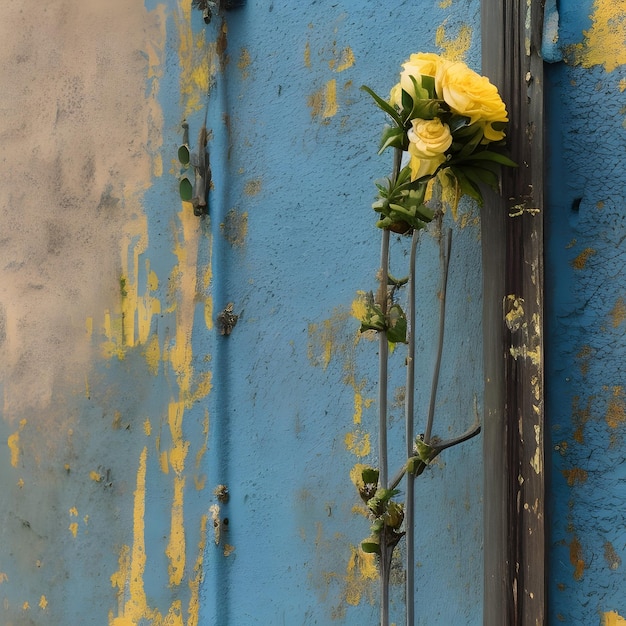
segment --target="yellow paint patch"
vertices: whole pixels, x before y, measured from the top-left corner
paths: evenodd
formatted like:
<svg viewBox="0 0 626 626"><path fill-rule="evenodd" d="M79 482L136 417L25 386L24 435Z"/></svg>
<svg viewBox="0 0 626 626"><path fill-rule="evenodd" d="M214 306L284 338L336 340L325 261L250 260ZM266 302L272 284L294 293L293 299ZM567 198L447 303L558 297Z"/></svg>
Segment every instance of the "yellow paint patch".
<svg viewBox="0 0 626 626"><path fill-rule="evenodd" d="M618 299L610 313L612 320L612 327L617 328L626 318L626 306L622 297L618 298Z"/></svg>
<svg viewBox="0 0 626 626"><path fill-rule="evenodd" d="M41 610L46 610L48 606L48 602L44 594L40 598L40 600L38 605Z"/></svg>
<svg viewBox="0 0 626 626"><path fill-rule="evenodd" d="M118 588L118 616L109 620L110 626L133 626L139 623L140 618L149 616L143 581L146 559L144 531L145 527L144 517L145 513L146 473L147 447L140 454L134 494L133 517L133 547L123 546L120 552L119 561L119 570L111 576L112 586Z"/></svg>
<svg viewBox="0 0 626 626"><path fill-rule="evenodd" d="M356 463L350 471L350 479L357 489L358 491L364 487L364 483L362 477L362 473L365 468L368 467L366 464Z"/></svg>
<svg viewBox="0 0 626 626"><path fill-rule="evenodd" d="M348 561L346 569L345 582L345 593L346 603L352 606L358 605L361 601L363 596L367 595L371 603L374 594L374 590L378 577L378 570L376 564L376 556L373 554L364 553L360 547L351 546L351 555Z"/></svg>
<svg viewBox="0 0 626 626"><path fill-rule="evenodd" d="M144 350L144 357L148 366L149 372L154 376L158 376L161 357L161 352L158 335L154 333L151 337Z"/></svg>
<svg viewBox="0 0 626 626"><path fill-rule="evenodd" d="M626 626L626 619L622 617L615 611L611 611L603 613L602 620L602 626Z"/></svg>
<svg viewBox="0 0 626 626"><path fill-rule="evenodd" d="M99 472L92 470L89 475L91 480L95 482L101 482L103 479L103 477Z"/></svg>
<svg viewBox="0 0 626 626"><path fill-rule="evenodd" d="M454 61L463 61L471 45L472 36L473 32L471 27L467 25L462 25L459 30L458 35L454 38L449 38L446 31L445 23L437 28L435 41L437 46L443 51L443 56L448 59Z"/></svg>
<svg viewBox="0 0 626 626"><path fill-rule="evenodd" d="M184 477L174 476L174 497L171 512L170 535L169 541L165 552L168 557L170 562L168 567L169 573L169 581L171 586L177 586L181 584L184 573L186 558L185 552L186 548L183 506L183 498L185 481Z"/></svg>
<svg viewBox="0 0 626 626"><path fill-rule="evenodd" d="M9 436L7 440L7 444L10 450L10 459L12 467L16 468L19 462L20 454L21 450L20 441L20 433L24 428L27 423L27 419L22 419L19 424L19 427L17 431Z"/></svg>
<svg viewBox="0 0 626 626"><path fill-rule="evenodd" d="M329 68L337 72L341 72L346 70L353 66L355 62L355 55L350 47L344 47L340 52L337 58L334 58L329 61Z"/></svg>
<svg viewBox="0 0 626 626"><path fill-rule="evenodd" d="M363 457L370 454L371 450L370 434L357 429L355 431L346 433L344 440L347 450L358 457Z"/></svg>
<svg viewBox="0 0 626 626"><path fill-rule="evenodd" d="M69 529L72 534L74 538L76 538L78 529L78 524L75 522L74 522L69 525Z"/></svg>
<svg viewBox="0 0 626 626"><path fill-rule="evenodd" d="M311 110L311 115L313 118L318 117L326 120L336 115L338 111L337 92L336 79L332 79L327 82L323 88L313 93L308 99L307 103Z"/></svg>
<svg viewBox="0 0 626 626"><path fill-rule="evenodd" d="M345 349L340 342L340 336L344 330L347 321L350 317L350 314L341 308L336 308L330 318L325 320L321 324L313 323L309 324L308 331L309 339L307 351L310 362L315 366L321 366L326 370L336 352L344 352Z"/></svg>
<svg viewBox="0 0 626 626"><path fill-rule="evenodd" d="M1 584L8 581L8 577L6 573L2 572L0 572L0 584Z"/></svg>
<svg viewBox="0 0 626 626"><path fill-rule="evenodd" d="M69 515L72 516L77 517L78 515L78 511L76 507L71 507L69 510Z"/></svg>
<svg viewBox="0 0 626 626"><path fill-rule="evenodd" d="M574 568L573 576L575 581L579 581L582 579L586 565L582 557L582 547L577 537L574 537L569 546L569 554L570 562Z"/></svg>
<svg viewBox="0 0 626 626"><path fill-rule="evenodd" d="M149 437L151 435L152 429L150 420L147 418L144 422L143 426L144 430L144 434Z"/></svg>
<svg viewBox="0 0 626 626"><path fill-rule="evenodd" d="M200 537L197 549L197 555L193 570L189 580L189 586L191 594L188 611L189 617L186 626L198 626L199 610L200 608L199 595L200 584L203 578L203 568L204 556L207 539L207 529L208 515L204 514L201 518L200 523Z"/></svg>
<svg viewBox="0 0 626 626"><path fill-rule="evenodd" d="M338 110L336 80L331 78L326 84L324 94L324 107L322 113L322 118L329 118L335 116Z"/></svg>
<svg viewBox="0 0 626 626"><path fill-rule="evenodd" d="M204 28L195 35L191 26L191 3L180 0L179 5L179 12L173 11L179 38L179 61L181 70L180 79L180 89L183 112L183 117L188 118L192 112L199 110L205 105L211 79L217 74L220 64L220 55L224 54L226 46L226 35L225 31L215 42L207 42Z"/></svg>
<svg viewBox="0 0 626 626"><path fill-rule="evenodd" d="M583 45L575 49L574 61L587 68L603 64L605 71L609 72L626 63L626 0L595 0L591 17L592 25L589 31L584 31L585 39Z"/></svg>
<svg viewBox="0 0 626 626"><path fill-rule="evenodd" d="M357 292L357 297L353 301L351 307L351 313L354 318L360 321L365 318L367 311L366 293L362 291Z"/></svg>
<svg viewBox="0 0 626 626"><path fill-rule="evenodd" d="M305 45L304 54L304 61L305 67L310 68L311 66L311 52L310 43L307 41Z"/></svg>
<svg viewBox="0 0 626 626"><path fill-rule="evenodd" d="M588 247L583 250L571 263L574 269L581 270L585 268L588 261L590 257L594 256L597 252L592 248Z"/></svg>

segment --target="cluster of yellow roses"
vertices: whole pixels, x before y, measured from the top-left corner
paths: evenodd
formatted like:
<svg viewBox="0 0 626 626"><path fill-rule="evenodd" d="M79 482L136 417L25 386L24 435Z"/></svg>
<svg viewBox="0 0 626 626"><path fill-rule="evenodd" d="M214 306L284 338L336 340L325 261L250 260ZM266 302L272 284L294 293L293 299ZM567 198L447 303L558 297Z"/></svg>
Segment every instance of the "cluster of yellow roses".
<svg viewBox="0 0 626 626"><path fill-rule="evenodd" d="M495 86L461 62L454 62L432 53L416 53L404 63L399 82L392 89L388 99L381 98L367 86L362 87L388 116L393 123L383 129L379 154L389 148L395 148L397 156L407 152L410 157L408 165L395 167L391 177L377 182L378 196L372 207L379 214L378 227L402 233L425 227L434 217L434 211L425 200L429 184L437 180L449 198L448 202L454 211L461 197L466 195L482 203L482 189L485 185L498 190L501 166L512 167L517 166L506 154L505 131L508 120L506 108Z"/></svg>
<svg viewBox="0 0 626 626"><path fill-rule="evenodd" d="M403 64L399 83L392 88L389 100L392 105L401 111L403 107L402 91L406 92L414 100L420 100L420 95L415 88L422 85L422 77L429 77L434 80L434 98L443 101L452 114L469 118L468 125L478 124L482 133L481 144L502 141L505 137L504 126L508 120L506 108L495 86L485 77L478 74L462 62L449 61L434 53L418 53L411 55L408 61ZM446 152L450 150L453 143L453 136L450 126L438 115L431 119L410 119L411 126L407 132L408 150L411 156L411 180L432 174L446 161Z"/></svg>

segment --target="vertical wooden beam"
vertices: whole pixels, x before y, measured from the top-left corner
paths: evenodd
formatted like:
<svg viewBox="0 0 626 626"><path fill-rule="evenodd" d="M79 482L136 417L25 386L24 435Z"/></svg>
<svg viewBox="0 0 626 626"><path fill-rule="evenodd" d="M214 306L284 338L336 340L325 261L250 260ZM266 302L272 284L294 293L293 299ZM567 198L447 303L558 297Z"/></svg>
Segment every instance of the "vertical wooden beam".
<svg viewBox="0 0 626 626"><path fill-rule="evenodd" d="M484 416L484 523L485 570L484 625L489 626L536 626L545 624L544 434L543 365L543 101L543 64L540 56L543 7L542 0L482 0L482 70L498 87L507 105L510 121L508 137L511 154L520 167L503 173L501 199L494 196L486 198L482 222L484 293L485 411Z"/></svg>

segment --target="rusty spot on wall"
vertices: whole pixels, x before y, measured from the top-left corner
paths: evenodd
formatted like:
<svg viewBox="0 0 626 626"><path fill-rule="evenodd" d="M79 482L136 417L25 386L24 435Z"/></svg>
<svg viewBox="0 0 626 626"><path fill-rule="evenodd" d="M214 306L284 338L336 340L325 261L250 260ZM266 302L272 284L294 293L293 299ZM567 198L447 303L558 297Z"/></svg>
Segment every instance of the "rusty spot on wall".
<svg viewBox="0 0 626 626"><path fill-rule="evenodd" d="M592 348L588 345L583 345L579 351L576 355L576 358L579 360L581 373L584 378L587 375L589 367L590 359L592 355Z"/></svg>
<svg viewBox="0 0 626 626"><path fill-rule="evenodd" d="M617 328L626 318L626 306L622 297L619 297L613 308L610 313L613 328Z"/></svg>
<svg viewBox="0 0 626 626"><path fill-rule="evenodd" d="M580 397L577 395L572 398L572 416L573 422L576 427L573 436L574 440L580 444L584 443L584 427L589 420L591 415L591 403L595 396L593 395L587 398L586 406L582 407L580 404Z"/></svg>
<svg viewBox="0 0 626 626"><path fill-rule="evenodd" d="M241 49L239 59L237 63L237 66L241 73L242 79L246 80L249 76L248 68L251 64L251 57L249 52L245 47Z"/></svg>
<svg viewBox="0 0 626 626"><path fill-rule="evenodd" d="M244 193L249 196L254 196L260 193L262 187L262 183L261 179L253 179L246 182L244 188Z"/></svg>
<svg viewBox="0 0 626 626"><path fill-rule="evenodd" d="M622 562L621 558L616 551L614 547L610 541L606 541L604 544L604 557L607 564L611 570L615 570L619 568Z"/></svg>
<svg viewBox="0 0 626 626"><path fill-rule="evenodd" d="M582 547L578 538L574 536L569 546L569 554L570 562L574 568L573 576L574 580L579 581L583 578L584 572L586 565L582 557Z"/></svg>
<svg viewBox="0 0 626 626"><path fill-rule="evenodd" d="M567 481L568 486L572 487L576 484L581 484L586 482L588 476L587 471L580 468L573 468L569 470L562 470L562 474L563 474Z"/></svg>
<svg viewBox="0 0 626 626"><path fill-rule="evenodd" d="M626 422L626 410L623 397L623 390L621 386L615 386L612 391L612 397L609 401L605 417L606 423L610 428L614 429Z"/></svg>
<svg viewBox="0 0 626 626"><path fill-rule="evenodd" d="M225 219L220 225L220 230L227 241L234 247L240 247L244 245L247 236L248 228L248 213L246 212L241 213L233 208L226 214Z"/></svg>
<svg viewBox="0 0 626 626"><path fill-rule="evenodd" d="M571 262L572 266L577 270L581 270L585 268L588 261L590 257L595 256L596 252L593 248L587 247Z"/></svg>

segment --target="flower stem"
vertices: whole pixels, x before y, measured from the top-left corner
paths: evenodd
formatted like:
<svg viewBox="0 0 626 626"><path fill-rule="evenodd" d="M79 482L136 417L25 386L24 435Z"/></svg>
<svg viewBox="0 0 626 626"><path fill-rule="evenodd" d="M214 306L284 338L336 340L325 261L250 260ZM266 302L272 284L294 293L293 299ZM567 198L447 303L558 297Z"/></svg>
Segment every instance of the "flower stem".
<svg viewBox="0 0 626 626"><path fill-rule="evenodd" d="M415 372L415 321L416 317L415 308L415 273L416 253L418 238L418 231L414 229L411 244L408 289L408 328L407 339L408 343L407 356L407 365L405 395L405 419L406 453L409 459L413 454L414 422ZM414 490L415 476L409 472L407 476L405 513L406 543L406 559L405 563L406 577L406 626L414 626L414 536Z"/></svg>
<svg viewBox="0 0 626 626"><path fill-rule="evenodd" d="M445 320L446 298L450 257L452 240L452 231L448 228L445 240L442 233L440 240L440 260L442 268L442 283L440 297L439 326L437 353L431 388L430 401L427 422L424 437L424 442L429 444L431 439L434 416L443 349L445 329Z"/></svg>
<svg viewBox="0 0 626 626"><path fill-rule="evenodd" d="M379 335L379 484L385 488L388 483L387 413L388 385L388 346L387 333L383 330ZM381 626L389 626L389 572L393 547L387 545L385 529L383 529L380 545L381 615ZM389 268L389 248L390 234L388 230L384 228L381 239L381 257L380 286L378 295L379 305L384 317L387 315L387 299ZM395 184L401 169L402 151L396 147L394 154L392 178Z"/></svg>

